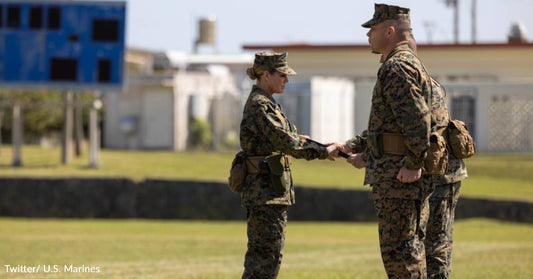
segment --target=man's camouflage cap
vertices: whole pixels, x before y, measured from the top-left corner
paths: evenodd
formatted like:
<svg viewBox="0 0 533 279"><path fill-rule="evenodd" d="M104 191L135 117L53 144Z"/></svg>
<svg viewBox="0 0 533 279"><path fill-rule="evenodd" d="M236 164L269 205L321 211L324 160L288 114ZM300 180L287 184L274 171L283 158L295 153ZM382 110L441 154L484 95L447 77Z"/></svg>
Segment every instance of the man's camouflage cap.
<svg viewBox="0 0 533 279"><path fill-rule="evenodd" d="M296 73L293 69L288 66L287 59L287 52L279 53L265 52L255 54L254 66L259 67L264 70L269 71L267 70L275 69L279 72L289 75L296 75Z"/></svg>
<svg viewBox="0 0 533 279"><path fill-rule="evenodd" d="M397 6L382 4L375 4L375 11L372 19L362 24L362 27L369 28L373 25L390 19L397 20L409 20L409 9Z"/></svg>

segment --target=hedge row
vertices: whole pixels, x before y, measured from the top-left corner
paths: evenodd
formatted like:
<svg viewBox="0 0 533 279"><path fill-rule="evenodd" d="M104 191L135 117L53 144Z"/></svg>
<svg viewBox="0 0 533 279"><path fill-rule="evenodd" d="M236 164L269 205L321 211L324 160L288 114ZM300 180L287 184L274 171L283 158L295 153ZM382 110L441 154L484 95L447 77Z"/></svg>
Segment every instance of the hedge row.
<svg viewBox="0 0 533 279"><path fill-rule="evenodd" d="M79 178L59 179L33 178L0 178L0 216L25 217L107 218L193 219L214 220L245 220L245 210L241 207L239 195L231 192L224 183L212 182L157 180L148 180L137 182L127 179L83 179ZM369 191L321 189L306 187L296 187L297 203L289 209L289 220L322 221L376 221L371 195ZM480 217L528 223L533 223L533 202L503 201L484 199L461 198L456 209L456 219Z"/></svg>

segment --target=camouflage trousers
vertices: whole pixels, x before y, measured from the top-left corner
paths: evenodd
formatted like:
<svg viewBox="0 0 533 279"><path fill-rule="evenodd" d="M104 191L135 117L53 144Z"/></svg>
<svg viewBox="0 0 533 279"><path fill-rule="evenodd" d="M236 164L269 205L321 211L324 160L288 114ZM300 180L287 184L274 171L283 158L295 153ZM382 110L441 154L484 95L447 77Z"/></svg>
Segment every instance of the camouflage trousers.
<svg viewBox="0 0 533 279"><path fill-rule="evenodd" d="M381 254L384 265L388 278L406 279L409 278L414 279L427 278L426 271L425 251L424 244L425 233L429 212L429 202L428 200L430 191L426 189L422 181L406 184L395 181L391 181L372 185L374 205L378 219L378 225Z"/></svg>
<svg viewBox="0 0 533 279"><path fill-rule="evenodd" d="M461 181L460 182L436 186L434 191L431 195L429 200L430 208L430 215L427 226L425 243L427 271L428 278L435 279L445 279L450 278L451 268L451 259L453 240L453 226L456 207L460 192Z"/></svg>
<svg viewBox="0 0 533 279"><path fill-rule="evenodd" d="M244 271L242 278L267 279L276 279L280 269L283 253L287 220L287 215L288 205L260 205L258 206L249 206L247 209L248 220L247 225L248 245L248 249L245 256Z"/></svg>

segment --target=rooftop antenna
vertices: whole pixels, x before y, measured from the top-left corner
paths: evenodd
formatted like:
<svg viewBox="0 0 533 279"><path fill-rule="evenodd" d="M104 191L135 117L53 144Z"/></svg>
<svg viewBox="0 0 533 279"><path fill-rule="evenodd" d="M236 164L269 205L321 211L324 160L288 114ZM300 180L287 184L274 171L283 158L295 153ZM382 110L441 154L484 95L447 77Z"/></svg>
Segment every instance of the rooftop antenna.
<svg viewBox="0 0 533 279"><path fill-rule="evenodd" d="M433 21L425 21L423 22L426 33L427 38L428 42L428 44L432 44L433 42L433 31L436 26L435 22Z"/></svg>

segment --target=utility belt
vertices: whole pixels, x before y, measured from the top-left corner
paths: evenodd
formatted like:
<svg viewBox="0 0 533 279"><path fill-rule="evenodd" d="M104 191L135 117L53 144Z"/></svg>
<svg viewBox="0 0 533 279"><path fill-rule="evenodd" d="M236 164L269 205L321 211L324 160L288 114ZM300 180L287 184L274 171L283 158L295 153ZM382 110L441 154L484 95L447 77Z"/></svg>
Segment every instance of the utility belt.
<svg viewBox="0 0 533 279"><path fill-rule="evenodd" d="M425 174L432 175L443 175L446 170L448 162L448 152L447 143L443 135L444 131L434 132L430 133L429 143L430 143L427 155L424 161L424 168ZM404 141L405 137L401 134L391 133L369 132L367 137L369 150L374 158L378 159L382 157L384 153L399 155L406 155L408 151Z"/></svg>
<svg viewBox="0 0 533 279"><path fill-rule="evenodd" d="M369 132L367 138L368 146L374 158L381 158L384 153L399 155L407 155L407 148L404 142L404 137L402 134L390 133L373 132Z"/></svg>
<svg viewBox="0 0 533 279"><path fill-rule="evenodd" d="M248 174L268 174L270 171L269 162L268 164L267 158L275 158L271 156L282 155L279 161L279 165L284 169L289 169L292 162L291 157L287 155L283 154L274 154L267 156L248 156L246 161L246 165ZM277 164L278 160L269 159L273 162L270 164Z"/></svg>
<svg viewBox="0 0 533 279"><path fill-rule="evenodd" d="M399 155L406 155L407 153L407 148L404 142L404 137L402 134L388 133L383 133L383 152L386 153L394 154Z"/></svg>
<svg viewBox="0 0 533 279"><path fill-rule="evenodd" d="M248 156L246 162L247 173L250 174L256 174L260 173L264 174L268 173L268 165L266 164L265 157L267 156Z"/></svg>
<svg viewBox="0 0 533 279"><path fill-rule="evenodd" d="M277 153L267 156L249 156L246 161L247 171L248 174L267 174L270 176L274 192L279 193L285 193L290 187L292 183L291 175L290 170L290 166L292 162L290 156L284 154Z"/></svg>

